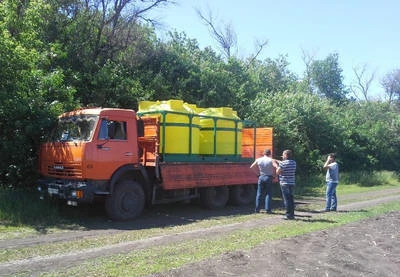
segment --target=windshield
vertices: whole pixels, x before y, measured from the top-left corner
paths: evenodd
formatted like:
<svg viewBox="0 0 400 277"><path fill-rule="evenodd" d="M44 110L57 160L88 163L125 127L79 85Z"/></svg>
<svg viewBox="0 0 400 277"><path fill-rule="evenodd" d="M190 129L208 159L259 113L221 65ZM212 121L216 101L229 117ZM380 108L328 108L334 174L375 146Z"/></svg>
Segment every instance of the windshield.
<svg viewBox="0 0 400 277"><path fill-rule="evenodd" d="M74 115L76 116L58 118L59 120L55 129L52 136L52 141L89 141L93 135L95 126L99 116L93 115Z"/></svg>

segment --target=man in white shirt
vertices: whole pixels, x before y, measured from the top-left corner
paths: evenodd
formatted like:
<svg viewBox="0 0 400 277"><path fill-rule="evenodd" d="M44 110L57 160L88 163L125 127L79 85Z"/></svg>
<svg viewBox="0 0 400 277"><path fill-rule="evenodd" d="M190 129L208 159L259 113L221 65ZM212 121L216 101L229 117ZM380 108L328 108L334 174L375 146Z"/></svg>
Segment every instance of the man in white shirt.
<svg viewBox="0 0 400 277"><path fill-rule="evenodd" d="M259 174L258 182L256 198L255 203L255 212L259 214L261 207L263 200L265 204L265 209L267 213L272 213L271 205L272 199L272 195L273 191L272 190L273 172L274 166L276 167L276 163L271 157L271 150L266 148L262 157L256 159L249 168L253 168L256 165L258 165L259 171L258 176Z"/></svg>

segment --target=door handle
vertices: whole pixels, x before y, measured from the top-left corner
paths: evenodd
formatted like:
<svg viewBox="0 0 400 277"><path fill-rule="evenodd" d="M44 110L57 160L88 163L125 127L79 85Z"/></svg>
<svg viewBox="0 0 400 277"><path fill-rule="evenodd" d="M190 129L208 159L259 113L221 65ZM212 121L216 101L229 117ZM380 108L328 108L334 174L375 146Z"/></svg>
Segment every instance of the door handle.
<svg viewBox="0 0 400 277"><path fill-rule="evenodd" d="M131 156L134 154L131 152L126 152L125 151L124 156Z"/></svg>

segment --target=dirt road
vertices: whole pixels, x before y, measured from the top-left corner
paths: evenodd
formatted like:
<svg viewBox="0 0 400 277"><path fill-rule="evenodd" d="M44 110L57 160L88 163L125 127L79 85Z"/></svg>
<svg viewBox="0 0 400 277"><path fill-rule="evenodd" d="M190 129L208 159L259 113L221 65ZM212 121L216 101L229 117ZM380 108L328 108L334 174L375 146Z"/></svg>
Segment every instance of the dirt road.
<svg viewBox="0 0 400 277"><path fill-rule="evenodd" d="M220 257L189 265L179 269L155 276L394 276L400 269L400 242L399 237L400 213L391 213L379 217L366 220L327 231L321 231L298 237L265 243L249 251L240 251L228 253ZM250 220L245 222L207 228L207 232L203 229L198 229L183 233L158 236L140 240L123 242L118 244L60 254L6 262L0 264L0 276L7 276L19 274L38 275L42 272L49 272L73 266L90 259L120 253L127 253L134 250L160 245L164 245L200 237L207 235L208 238L237 230L274 224L282 222L282 213L264 217L266 218ZM168 210L168 216L160 210L156 212L157 218L152 214L130 223L113 223L106 220L98 226L91 226L86 230L37 236L29 238L6 240L0 240L0 249L14 249L54 242L67 241L73 241L82 238L93 237L122 232L126 232L134 228L151 228L201 220L219 213L246 213L245 209L227 209L222 211L178 210ZM377 198L340 205L340 211L356 210L387 202L400 200L400 188L372 194ZM297 216L311 218L317 214L308 212L301 212L301 203L297 203ZM372 195L367 194L347 196L359 199L368 199ZM322 208L323 199L311 199L320 203Z"/></svg>

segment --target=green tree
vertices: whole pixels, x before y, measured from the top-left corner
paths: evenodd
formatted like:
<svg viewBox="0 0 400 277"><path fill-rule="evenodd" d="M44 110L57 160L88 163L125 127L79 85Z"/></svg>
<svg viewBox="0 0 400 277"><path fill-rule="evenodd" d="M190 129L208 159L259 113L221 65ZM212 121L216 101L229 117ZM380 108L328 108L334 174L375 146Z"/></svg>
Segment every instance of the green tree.
<svg viewBox="0 0 400 277"><path fill-rule="evenodd" d="M339 57L337 53L336 53L330 55L324 60L319 60L311 62L310 70L311 84L312 90L319 95L327 98L332 100L337 103L339 103L345 100L347 93L343 84L342 68L341 70L338 59Z"/></svg>
<svg viewBox="0 0 400 277"><path fill-rule="evenodd" d="M395 102L399 103L400 97L400 69L396 69L391 72L386 74L381 81L381 83L383 87L388 98L388 102L391 103L395 103Z"/></svg>
<svg viewBox="0 0 400 277"><path fill-rule="evenodd" d="M252 101L251 107L254 112L250 118L258 123L262 126L271 126L274 128L275 150L275 155L281 152L285 149L292 149L299 167L300 174L306 174L317 171L320 166L319 161L322 155L340 150L340 125L335 122L336 117L331 115L336 113L336 108L332 106L328 100L321 100L318 96L307 93L290 92L288 93L278 93L272 98L267 94L259 94L256 99Z"/></svg>
<svg viewBox="0 0 400 277"><path fill-rule="evenodd" d="M400 131L400 115L393 110L395 109L386 103L374 102L353 102L340 109L340 118L341 130L340 137L342 140L342 155L349 169L377 170L378 169L395 170L399 167L400 147L400 140L398 135Z"/></svg>
<svg viewBox="0 0 400 277"><path fill-rule="evenodd" d="M280 56L275 59L270 59L268 58L262 61L250 58L246 61L251 61L249 65L242 62L242 78L238 82L235 90L236 92L235 106L242 118L250 116L253 112L252 108L250 108L250 103L259 94L266 96L269 98L274 98L274 96L283 92L296 91L291 88L296 85L297 81L295 76L288 69L289 64L287 61L285 56Z"/></svg>
<svg viewBox="0 0 400 277"><path fill-rule="evenodd" d="M72 107L74 90L64 85L64 73L62 69L50 66L55 46L44 44L41 40L41 35L45 25L47 16L51 9L47 2L42 0L28 1L5 0L0 3L0 115L2 119L0 123L0 150L2 154L0 160L0 167L1 185L7 185L12 184L16 185L32 183L36 176L36 159L39 144L46 130L50 127L52 119L66 107Z"/></svg>
<svg viewBox="0 0 400 277"><path fill-rule="evenodd" d="M177 99L181 99L187 102L196 103L199 98L198 93L200 85L200 67L201 53L196 40L188 39L184 33L175 33L170 33L170 39L166 42L159 41L156 45L153 54L148 56L148 60L141 65L140 70L147 74L145 79L148 90L153 91L153 98L158 100Z"/></svg>
<svg viewBox="0 0 400 277"><path fill-rule="evenodd" d="M144 90L139 77L138 69L142 63L153 50L155 38L154 31L151 27L145 26L142 22L154 22L146 16L146 12L171 2L167 0L140 1L128 0L123 1L115 0L110 1L92 0L87 1L77 0L52 0L52 6L57 15L51 18L52 27L48 33L53 34L46 37L49 43L60 43L66 55L59 58L55 63L60 64L66 71L66 81L76 89L76 99L84 106L114 106L125 103L131 107L137 103L136 97L140 97Z"/></svg>
<svg viewBox="0 0 400 277"><path fill-rule="evenodd" d="M59 0L2 0L0 4L0 115L2 119L0 123L0 172L1 184L32 184L36 176L38 145L46 136L57 114L81 106L101 106L131 108L136 109L139 100L164 100L173 98L196 104L200 107L227 106L236 110L241 118L254 120L263 126L273 126L275 130L275 154L288 147L294 150L301 174L309 174L320 170L323 154L337 151L344 170L359 169L399 169L399 130L400 120L397 106L373 101L369 103L346 100L347 95L337 54L330 55L324 60L307 62L307 78L300 80L288 69L289 65L284 55L274 59L256 60L257 55L244 59L231 55L227 58L221 57L210 46L200 50L197 40L188 38L184 33L171 33L167 42L157 39L154 28L143 23L152 21L144 16L148 10L170 2L166 0L141 1ZM397 100L397 94L393 93L393 100Z"/></svg>
<svg viewBox="0 0 400 277"><path fill-rule="evenodd" d="M292 149L299 166L299 174L304 175L320 171L322 164L323 156L331 152L336 152L343 170L397 170L399 166L400 150L399 128L400 116L393 107L386 103L374 102L349 102L340 106L334 105L327 99L322 99L318 96L313 94L295 92L297 93L280 93L271 98L269 94L260 94L252 102L251 107L254 112L250 118L264 126L274 126L275 153L279 153L286 148Z"/></svg>

